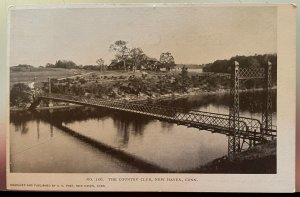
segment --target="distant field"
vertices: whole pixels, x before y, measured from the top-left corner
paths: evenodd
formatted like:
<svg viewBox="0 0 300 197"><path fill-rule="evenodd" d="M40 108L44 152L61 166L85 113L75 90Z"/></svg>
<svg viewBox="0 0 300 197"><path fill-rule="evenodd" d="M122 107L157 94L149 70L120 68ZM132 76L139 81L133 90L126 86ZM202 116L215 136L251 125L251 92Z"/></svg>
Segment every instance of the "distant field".
<svg viewBox="0 0 300 197"><path fill-rule="evenodd" d="M91 72L95 72L99 76L124 76L137 75L137 76L141 75L141 71L131 72L133 71L127 72L121 70L119 71L105 71L104 73L97 71L84 70L74 69L53 68L44 68L46 69L41 69L32 71L12 72L10 72L10 83L17 83L21 82L26 83L33 82L35 78L36 83L37 82L47 81L48 77L53 78L61 78L73 76Z"/></svg>
<svg viewBox="0 0 300 197"><path fill-rule="evenodd" d="M139 71L133 72L126 72L121 70L119 71L106 71L103 73L98 71L84 70L75 69L53 68L45 68L41 69L40 68L29 71L10 72L10 88L16 83L30 83L34 81L35 78L35 82L46 82L49 76L51 78L55 78L59 79L60 78L69 77L82 74L91 72L95 72L98 76L108 76L106 77L113 76L125 76L129 77L130 75L134 75L139 76L143 74Z"/></svg>
<svg viewBox="0 0 300 197"><path fill-rule="evenodd" d="M53 68L48 68L46 69L41 69L33 71L17 72L11 72L10 75L10 83L12 84L22 82L24 83L33 82L35 78L36 83L37 82L47 81L48 79L48 77L55 78L59 78L71 76L79 74L83 74L89 72L89 71L73 69Z"/></svg>

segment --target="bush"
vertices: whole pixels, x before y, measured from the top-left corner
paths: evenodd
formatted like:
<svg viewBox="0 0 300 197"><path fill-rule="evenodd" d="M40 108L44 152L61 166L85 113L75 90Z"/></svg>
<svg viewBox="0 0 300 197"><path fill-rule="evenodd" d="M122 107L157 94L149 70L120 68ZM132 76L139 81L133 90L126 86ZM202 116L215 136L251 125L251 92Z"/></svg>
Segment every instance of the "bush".
<svg viewBox="0 0 300 197"><path fill-rule="evenodd" d="M26 85L22 83L16 83L18 84L14 84L10 92L10 102L12 106L18 106L26 104L30 102L31 102L31 92L30 94L31 89Z"/></svg>

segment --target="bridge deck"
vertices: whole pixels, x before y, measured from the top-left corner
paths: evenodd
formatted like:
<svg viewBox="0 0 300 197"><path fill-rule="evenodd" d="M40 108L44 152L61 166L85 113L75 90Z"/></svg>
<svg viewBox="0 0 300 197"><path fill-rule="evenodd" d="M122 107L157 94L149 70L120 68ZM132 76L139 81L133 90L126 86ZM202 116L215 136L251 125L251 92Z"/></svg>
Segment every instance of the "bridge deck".
<svg viewBox="0 0 300 197"><path fill-rule="evenodd" d="M180 125L184 125L190 127L221 133L227 135L233 135L232 129L230 129L230 125L231 121L228 115L198 111L185 112L185 110L178 108L165 107L165 106L146 104L148 105L127 102L106 100L102 99L81 97L79 96L68 95L54 94L46 94L38 96L39 100L43 99L47 99L90 106L103 108L133 113L147 116L152 117L156 119L162 120ZM259 120L244 117L240 117L240 120L238 124L240 129L240 138L248 139L256 141L264 141L268 139L264 137L274 137L276 132L274 129L272 132L268 132L268 136L262 136L261 124Z"/></svg>

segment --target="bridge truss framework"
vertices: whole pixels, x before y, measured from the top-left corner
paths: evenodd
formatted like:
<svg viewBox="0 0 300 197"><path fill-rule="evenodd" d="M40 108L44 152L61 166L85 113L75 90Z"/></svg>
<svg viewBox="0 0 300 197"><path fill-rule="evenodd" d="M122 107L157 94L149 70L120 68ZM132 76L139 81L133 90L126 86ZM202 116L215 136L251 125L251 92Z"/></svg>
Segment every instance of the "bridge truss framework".
<svg viewBox="0 0 300 197"><path fill-rule="evenodd" d="M240 109L239 103L240 103L239 93L241 80L256 79L264 79L263 95L264 99L263 103L262 116L262 128L260 128L261 136L262 138L269 135L272 128L272 98L271 94L272 80L272 76L271 69L272 65L270 61L268 61L264 68L239 68L239 63L235 61L233 67L231 71L231 85L230 92L231 100L229 114L229 126L233 131L233 135L228 136L228 158L233 159L236 154L242 151L244 143L248 143L248 147L252 147L256 142L250 139L241 138L240 133L241 128L240 121L240 117L239 113Z"/></svg>

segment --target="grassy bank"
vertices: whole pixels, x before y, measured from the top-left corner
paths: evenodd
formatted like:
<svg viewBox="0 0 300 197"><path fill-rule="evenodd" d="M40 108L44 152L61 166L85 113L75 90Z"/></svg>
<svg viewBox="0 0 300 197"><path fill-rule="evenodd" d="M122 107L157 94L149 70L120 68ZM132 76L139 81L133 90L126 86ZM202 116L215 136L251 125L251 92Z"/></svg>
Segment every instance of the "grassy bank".
<svg viewBox="0 0 300 197"><path fill-rule="evenodd" d="M191 173L237 173L237 174L241 173L246 174L244 173L255 174L276 174L276 139L265 144L256 146L248 150L243 152L238 155L231 161L225 156L214 160L196 169L189 171Z"/></svg>
<svg viewBox="0 0 300 197"><path fill-rule="evenodd" d="M60 78L74 76L74 75L83 74L89 71L84 70L74 69L73 69L53 68L37 68L30 71L29 71L10 72L10 85L12 85L16 83L29 83L34 81L39 82L47 81L48 77L55 78Z"/></svg>

